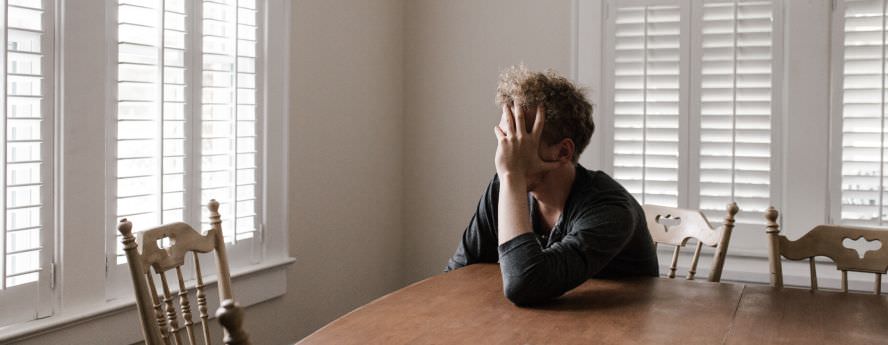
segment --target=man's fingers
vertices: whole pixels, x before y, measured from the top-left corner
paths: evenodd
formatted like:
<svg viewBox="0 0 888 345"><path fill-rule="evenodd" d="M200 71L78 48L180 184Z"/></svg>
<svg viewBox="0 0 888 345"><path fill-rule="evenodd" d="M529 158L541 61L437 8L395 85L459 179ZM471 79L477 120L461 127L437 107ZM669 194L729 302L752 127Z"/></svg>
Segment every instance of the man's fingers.
<svg viewBox="0 0 888 345"><path fill-rule="evenodd" d="M498 140L504 140L506 136L506 135L499 126L494 126L494 133Z"/></svg>
<svg viewBox="0 0 888 345"><path fill-rule="evenodd" d="M522 105L516 104L515 109L516 107L514 114L516 126L516 136L520 138L524 136L527 132L524 111Z"/></svg>
<svg viewBox="0 0 888 345"><path fill-rule="evenodd" d="M532 130L532 133L535 138L539 138L542 132L544 126L545 116L545 109L543 105L539 105L536 111L536 115L534 123Z"/></svg>
<svg viewBox="0 0 888 345"><path fill-rule="evenodd" d="M501 130L506 134L511 134L515 133L515 121L512 114L510 107L504 103L503 108L503 112L502 116L506 119L507 126Z"/></svg>

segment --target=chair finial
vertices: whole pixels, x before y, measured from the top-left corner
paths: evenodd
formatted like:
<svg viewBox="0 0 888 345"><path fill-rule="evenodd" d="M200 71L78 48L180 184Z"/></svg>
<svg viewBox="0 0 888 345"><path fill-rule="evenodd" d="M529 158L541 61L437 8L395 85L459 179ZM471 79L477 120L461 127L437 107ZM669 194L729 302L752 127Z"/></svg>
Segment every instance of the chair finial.
<svg viewBox="0 0 888 345"><path fill-rule="evenodd" d="M770 206L765 213L765 217L767 221L766 225L768 229L768 233L773 231L776 232L778 227L777 220L779 214L777 210L772 206Z"/></svg>
<svg viewBox="0 0 888 345"><path fill-rule="evenodd" d="M776 221L778 217L778 211L772 206L771 206L766 210L765 215L765 217L768 221L770 223L776 223Z"/></svg>
<svg viewBox="0 0 888 345"><path fill-rule="evenodd" d="M125 218L124 218L122 219L121 219L118 225L118 230L124 237L128 236L132 234L132 223Z"/></svg>
<svg viewBox="0 0 888 345"><path fill-rule="evenodd" d="M220 205L218 201L215 199L211 199L208 204L208 209L212 212L218 212L219 206Z"/></svg>
<svg viewBox="0 0 888 345"><path fill-rule="evenodd" d="M739 212L739 208L736 202L731 202L726 206L728 213L728 215L732 218Z"/></svg>

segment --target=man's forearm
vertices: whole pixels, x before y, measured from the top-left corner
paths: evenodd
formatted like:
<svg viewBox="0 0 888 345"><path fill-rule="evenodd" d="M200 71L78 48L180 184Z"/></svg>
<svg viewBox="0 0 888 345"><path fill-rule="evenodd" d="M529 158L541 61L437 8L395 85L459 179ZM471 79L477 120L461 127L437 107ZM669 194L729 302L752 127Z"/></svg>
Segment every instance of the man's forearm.
<svg viewBox="0 0 888 345"><path fill-rule="evenodd" d="M507 174L499 175L500 185L498 207L498 222L497 220L498 242L500 245L522 234L531 232L532 226L530 223L529 211L527 199L527 190L526 177L519 174Z"/></svg>

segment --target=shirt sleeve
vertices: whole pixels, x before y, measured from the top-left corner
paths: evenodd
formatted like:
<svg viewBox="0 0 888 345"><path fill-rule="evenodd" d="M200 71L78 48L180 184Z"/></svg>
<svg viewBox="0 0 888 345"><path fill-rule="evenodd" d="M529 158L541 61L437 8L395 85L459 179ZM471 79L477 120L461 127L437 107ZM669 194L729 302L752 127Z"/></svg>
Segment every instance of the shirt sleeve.
<svg viewBox="0 0 888 345"><path fill-rule="evenodd" d="M504 293L509 300L520 306L530 305L555 298L578 286L590 277L602 270L628 243L634 230L636 221L628 208L620 205L610 205L587 209L575 220L569 232L561 241L543 249L533 233L526 233L509 240L498 247L500 266L502 273Z"/></svg>
<svg viewBox="0 0 888 345"><path fill-rule="evenodd" d="M495 263L499 260L497 249L498 242L496 228L497 220L496 216L499 184L497 176L494 176L478 203L475 212L463 234L460 242L454 254L448 261L445 271L446 272L476 263Z"/></svg>

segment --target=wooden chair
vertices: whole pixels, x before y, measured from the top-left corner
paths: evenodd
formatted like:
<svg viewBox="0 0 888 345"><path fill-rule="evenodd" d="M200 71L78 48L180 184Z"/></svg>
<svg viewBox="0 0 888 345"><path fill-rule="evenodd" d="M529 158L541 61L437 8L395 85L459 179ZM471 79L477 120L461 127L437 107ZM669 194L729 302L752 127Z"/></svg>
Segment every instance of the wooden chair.
<svg viewBox="0 0 888 345"><path fill-rule="evenodd" d="M674 278L676 274L677 264L681 248L685 246L688 240L693 238L697 241L689 270L686 279L693 281L703 245L716 248L708 280L712 282L719 282L721 277L726 255L735 221L734 217L738 213L739 209L735 203L729 203L727 207L727 215L722 226L714 229L703 214L698 210L683 209L656 205L643 205L645 213L648 229L656 245L665 244L675 246L667 278Z"/></svg>
<svg viewBox="0 0 888 345"><path fill-rule="evenodd" d="M226 328L225 344L249 344L245 333L240 328L243 313L232 300L230 275L221 225L221 218L218 212L219 204L216 200L210 200L209 205L211 229L202 235L187 224L180 222L164 225L133 235L131 222L125 219L120 220L118 230L123 236L122 242L130 269L143 335L147 345L185 345L173 296L167 278L167 271L175 271L178 284L178 300L188 344L195 345L197 338L183 272L187 253L191 251L196 279L195 294L204 344L210 345L209 329L206 297L200 263L197 253L215 252L218 281L218 289L221 305L217 315L236 330ZM160 296L151 271L159 276L161 288ZM164 239L169 239L169 248L162 248L157 244Z"/></svg>
<svg viewBox="0 0 888 345"><path fill-rule="evenodd" d="M778 211L771 206L766 212L767 230L771 285L775 287L783 287L781 256L791 260L800 260L809 259L811 290L818 290L815 260L815 256L824 256L830 258L841 272L841 288L843 292L848 292L847 271L870 273L875 274L875 294L881 294L881 281L882 275L888 272L888 231L878 229L833 225L818 225L797 240L792 241L781 235L777 221ZM876 241L873 245L879 244L878 249L868 250L860 255L857 250L846 247L843 243L845 239L856 241L862 238L869 242Z"/></svg>

